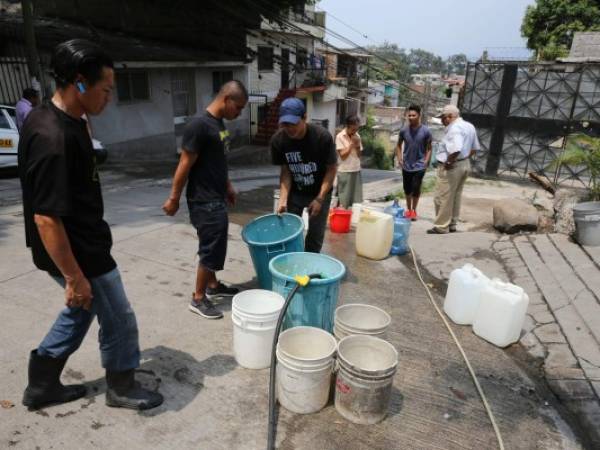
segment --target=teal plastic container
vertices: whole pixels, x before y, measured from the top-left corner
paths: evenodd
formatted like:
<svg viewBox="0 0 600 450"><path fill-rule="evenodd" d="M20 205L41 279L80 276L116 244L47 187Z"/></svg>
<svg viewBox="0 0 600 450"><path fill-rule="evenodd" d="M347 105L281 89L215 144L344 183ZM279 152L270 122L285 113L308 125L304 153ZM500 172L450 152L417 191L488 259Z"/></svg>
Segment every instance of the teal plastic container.
<svg viewBox="0 0 600 450"><path fill-rule="evenodd" d="M242 238L248 246L260 287L267 290L272 290L272 278L269 269L269 263L274 257L291 252L302 252L304 248L304 238L303 234L304 226L302 219L295 215L286 213L281 215L271 214L259 217L246 225L242 231Z"/></svg>
<svg viewBox="0 0 600 450"><path fill-rule="evenodd" d="M296 293L289 306L283 324L284 329L299 326L311 326L320 328L332 333L334 322L334 313L338 302L340 283L346 271L344 264L336 259L323 254L301 252L281 255L272 259L269 265L269 269L272 276L272 290L280 294L285 298L297 283L293 278L297 275L321 274L322 279L312 279L308 285L299 289Z"/></svg>

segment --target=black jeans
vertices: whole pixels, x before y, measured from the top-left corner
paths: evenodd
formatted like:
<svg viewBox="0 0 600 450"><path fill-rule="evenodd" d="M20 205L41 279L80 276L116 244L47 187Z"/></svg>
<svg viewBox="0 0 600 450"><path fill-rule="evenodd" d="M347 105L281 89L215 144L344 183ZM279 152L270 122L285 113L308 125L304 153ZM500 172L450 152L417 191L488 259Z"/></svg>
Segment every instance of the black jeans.
<svg viewBox="0 0 600 450"><path fill-rule="evenodd" d="M324 199L320 213L315 217L309 217L309 226L305 241L305 251L316 253L320 253L323 243L326 225L330 207L331 199L331 191ZM287 208L289 213L302 216L303 209L307 207L316 198L313 196L309 196L291 191L289 195Z"/></svg>

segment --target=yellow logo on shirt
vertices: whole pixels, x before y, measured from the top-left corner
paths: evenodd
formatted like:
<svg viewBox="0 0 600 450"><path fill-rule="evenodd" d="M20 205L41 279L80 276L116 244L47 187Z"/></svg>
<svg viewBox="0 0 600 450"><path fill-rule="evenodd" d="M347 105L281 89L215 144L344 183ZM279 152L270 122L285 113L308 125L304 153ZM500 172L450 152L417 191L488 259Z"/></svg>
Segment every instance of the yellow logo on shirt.
<svg viewBox="0 0 600 450"><path fill-rule="evenodd" d="M230 136L228 135L230 135L228 130L223 130L225 131L220 131L220 137L221 141L223 141L227 138Z"/></svg>

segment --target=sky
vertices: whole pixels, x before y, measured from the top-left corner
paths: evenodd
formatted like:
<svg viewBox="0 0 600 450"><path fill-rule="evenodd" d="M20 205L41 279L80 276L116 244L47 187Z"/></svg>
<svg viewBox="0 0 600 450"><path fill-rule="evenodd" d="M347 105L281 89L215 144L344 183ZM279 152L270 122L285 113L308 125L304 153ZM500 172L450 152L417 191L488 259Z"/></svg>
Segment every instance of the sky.
<svg viewBox="0 0 600 450"><path fill-rule="evenodd" d="M479 57L485 48L494 48L493 52L503 54L517 52L520 56L527 44L520 34L521 23L527 5L535 3L533 0L376 0L322 0L317 3L317 10L324 10L330 14L326 23L328 28L363 46L386 42L397 43L400 48L421 48L432 52L443 57L458 53L464 53L471 59ZM331 36L327 36L333 45L349 47L349 43L341 43ZM351 28L339 22L336 18L351 26ZM367 40L361 34L367 34Z"/></svg>

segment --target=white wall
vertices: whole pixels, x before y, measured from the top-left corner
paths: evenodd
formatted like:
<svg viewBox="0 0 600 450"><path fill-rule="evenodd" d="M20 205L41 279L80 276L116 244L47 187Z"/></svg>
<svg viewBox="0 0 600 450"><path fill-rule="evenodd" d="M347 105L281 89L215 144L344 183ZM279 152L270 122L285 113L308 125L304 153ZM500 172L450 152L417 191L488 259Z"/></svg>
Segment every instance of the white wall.
<svg viewBox="0 0 600 450"><path fill-rule="evenodd" d="M102 114L91 118L94 137L100 140L107 145L125 142L157 135L161 135L174 132L173 117L173 109L170 91L171 91L170 75L168 69L148 69L150 92L150 100L124 103L118 103L116 88L112 99Z"/></svg>
<svg viewBox="0 0 600 450"><path fill-rule="evenodd" d="M225 67L214 67L197 69L195 74L196 92L196 109L198 113L203 112L208 106L214 98L215 94L213 92L212 75L214 71L233 71L233 78L242 82L248 90L248 73L247 66ZM234 143L239 143L240 140L247 140L249 133L249 110L250 106L247 106L236 120L230 121L226 121L226 125L232 137Z"/></svg>
<svg viewBox="0 0 600 450"><path fill-rule="evenodd" d="M308 121L315 120L322 120L326 119L329 120L329 126L328 128L333 137L335 135L337 104L337 100L332 100L325 102L320 102L316 101L312 102L312 111L309 112L308 117Z"/></svg>
<svg viewBox="0 0 600 450"><path fill-rule="evenodd" d="M273 35L264 39L259 38L252 35L247 35L247 44L252 50L257 51L258 46L264 46L273 47L273 54L281 56L281 47L290 49L290 75L293 70L293 66L296 62L296 48L301 47L307 49L308 54L312 53L314 45L310 38L287 34L275 33ZM251 93L264 94L268 95L270 101L275 98L281 87L281 67L279 62L275 59L272 71L258 71L258 63L256 56L253 61L247 65L248 75L248 88ZM280 46L273 46L269 40Z"/></svg>

